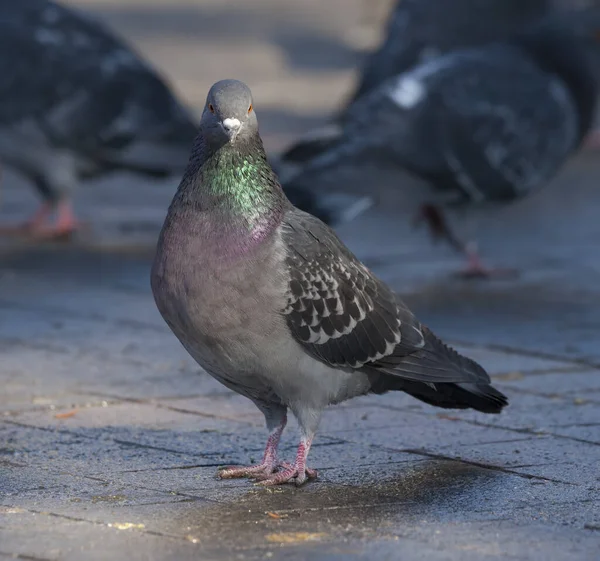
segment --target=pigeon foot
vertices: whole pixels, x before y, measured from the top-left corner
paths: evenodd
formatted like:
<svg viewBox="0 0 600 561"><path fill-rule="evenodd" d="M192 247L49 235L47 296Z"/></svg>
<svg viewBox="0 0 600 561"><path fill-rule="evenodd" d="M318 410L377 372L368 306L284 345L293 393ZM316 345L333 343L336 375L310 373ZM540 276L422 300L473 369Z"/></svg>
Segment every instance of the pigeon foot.
<svg viewBox="0 0 600 561"><path fill-rule="evenodd" d="M299 445L295 462L292 464L284 462L279 465L284 469L273 474L256 477L259 481L254 485L267 486L279 485L286 483L294 483L298 486L302 485L309 479L317 479L317 471L306 466L306 461L310 447L310 439L303 439Z"/></svg>
<svg viewBox="0 0 600 561"><path fill-rule="evenodd" d="M82 225L75 218L69 201L62 201L55 207L50 203L44 203L36 213L28 220L21 224L10 226L0 228L0 235L19 236L25 237L37 240L51 240L60 241L69 240L75 232L81 229ZM56 219L54 224L49 224L49 219L54 211L56 211Z"/></svg>
<svg viewBox="0 0 600 561"><path fill-rule="evenodd" d="M243 478L245 477L252 478L268 477L275 472L279 465L277 457L277 449L281 435L286 424L285 414L280 423L269 436L265 449L263 458L260 464L248 466L230 466L218 469L217 476L222 479Z"/></svg>
<svg viewBox="0 0 600 561"><path fill-rule="evenodd" d="M467 263L465 267L457 272L455 275L463 279L499 279L514 278L518 276L518 270L509 268L492 268L485 265L482 261L473 244L468 244L465 252L467 256Z"/></svg>
<svg viewBox="0 0 600 561"><path fill-rule="evenodd" d="M287 483L294 483L298 486L302 485L310 479L316 479L318 475L317 470L312 469L305 466L303 470L298 468L295 464L284 463L280 465L285 469L276 473L269 475L262 475L255 478L259 481L254 485L267 486L272 486Z"/></svg>

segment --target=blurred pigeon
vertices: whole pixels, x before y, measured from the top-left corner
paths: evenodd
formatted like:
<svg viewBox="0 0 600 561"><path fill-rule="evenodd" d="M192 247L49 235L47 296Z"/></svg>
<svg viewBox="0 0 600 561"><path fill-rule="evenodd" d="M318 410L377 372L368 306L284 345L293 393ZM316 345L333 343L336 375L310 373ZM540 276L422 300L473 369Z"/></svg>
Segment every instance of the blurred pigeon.
<svg viewBox="0 0 600 561"><path fill-rule="evenodd" d="M469 257L468 275L485 275L493 272L485 269L472 245L463 243L452 234L436 202L442 201L456 203L507 202L524 196L545 184L580 144L592 125L598 88L588 56L588 42L597 41L596 31L600 26L599 9L560 17L552 17L504 42L478 48L455 51L427 62L388 80L355 102L349 110L341 133L324 153L312 159L283 186L295 188L314 184L322 174L332 172L342 166L368 159L392 164L425 180L437 190L437 195L420 212L419 217L427 221L433 234L446 239Z"/></svg>
<svg viewBox="0 0 600 561"><path fill-rule="evenodd" d="M354 257L329 227L314 217L291 206L265 156L250 91L244 83L228 79L216 83L209 92L188 168L168 212L159 240L151 277L152 289L159 312L186 349L203 368L223 384L252 400L264 414L270 433L262 462L256 466L226 468L219 473L222 478L253 476L266 485L295 481L298 485L317 474L305 464L324 407L367 393L379 394L393 390L404 391L430 404L447 408L470 408L496 414L507 404L506 397L492 387L484 368L445 345L414 317L401 300ZM276 448L285 425L288 408L295 414L301 429L301 439L294 464L279 463Z"/></svg>
<svg viewBox="0 0 600 561"><path fill-rule="evenodd" d="M163 177L183 170L196 128L190 115L176 99L165 82L152 67L98 22L50 0L0 0L0 63L3 78L0 87L0 160L31 179L44 201L40 210L23 226L17 229L41 237L67 235L77 228L70 204L71 195L80 180L98 176L114 170L127 170L149 176ZM53 213L57 215L54 225L50 220Z"/></svg>
<svg viewBox="0 0 600 561"><path fill-rule="evenodd" d="M292 185L285 188L285 192L286 196L293 205L315 216L328 225L335 226L351 221L375 204L373 198L369 196L356 196L348 193L340 192L319 192L303 187L297 187Z"/></svg>
<svg viewBox="0 0 600 561"><path fill-rule="evenodd" d="M289 164L305 162L328 149L334 141L346 118L353 120L354 102L390 78L398 75L416 66L458 49L474 47L505 40L517 32L524 31L561 9L580 9L587 5L600 4L597 0L481 0L399 0L390 15L384 39L380 47L367 58L360 73L357 86L342 110L333 122L324 127L309 132L284 152L280 160Z"/></svg>

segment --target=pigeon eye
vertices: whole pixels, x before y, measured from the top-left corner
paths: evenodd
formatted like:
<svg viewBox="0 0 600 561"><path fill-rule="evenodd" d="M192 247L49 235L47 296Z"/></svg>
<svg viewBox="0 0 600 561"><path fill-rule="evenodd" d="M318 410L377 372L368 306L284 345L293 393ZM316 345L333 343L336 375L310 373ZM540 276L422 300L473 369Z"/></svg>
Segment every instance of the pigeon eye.
<svg viewBox="0 0 600 561"><path fill-rule="evenodd" d="M215 112L214 108L212 104L209 104L208 107L210 111L210 112L214 114Z"/></svg>
<svg viewBox="0 0 600 561"><path fill-rule="evenodd" d="M252 104L251 103L248 109L248 114L250 114L252 112L253 108Z"/></svg>

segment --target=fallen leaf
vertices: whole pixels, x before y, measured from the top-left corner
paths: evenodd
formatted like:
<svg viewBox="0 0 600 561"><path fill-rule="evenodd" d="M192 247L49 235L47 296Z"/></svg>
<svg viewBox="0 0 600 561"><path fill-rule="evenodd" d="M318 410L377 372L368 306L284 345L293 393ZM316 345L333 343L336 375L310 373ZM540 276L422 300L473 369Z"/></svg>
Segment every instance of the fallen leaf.
<svg viewBox="0 0 600 561"><path fill-rule="evenodd" d="M285 543L287 544L300 543L308 541L317 541L322 538L327 537L326 533L293 532L292 532L288 533L282 533L268 534L266 537L266 541L274 543Z"/></svg>
<svg viewBox="0 0 600 561"><path fill-rule="evenodd" d="M268 516L271 518L276 519L287 518L287 515L282 515L275 512L267 511L266 514Z"/></svg>
<svg viewBox="0 0 600 561"><path fill-rule="evenodd" d="M78 413L79 409L75 409L70 411L62 413L58 413L54 415L54 418L59 419L65 419L70 418L74 416Z"/></svg>

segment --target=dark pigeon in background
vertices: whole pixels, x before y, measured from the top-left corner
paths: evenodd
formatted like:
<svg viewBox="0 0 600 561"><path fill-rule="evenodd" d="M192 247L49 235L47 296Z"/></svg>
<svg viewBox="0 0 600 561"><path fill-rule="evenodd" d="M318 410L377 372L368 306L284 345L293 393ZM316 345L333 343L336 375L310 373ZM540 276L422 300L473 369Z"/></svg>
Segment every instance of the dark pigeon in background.
<svg viewBox="0 0 600 561"><path fill-rule="evenodd" d="M358 78L356 87L335 119L327 126L311 131L285 151L280 157L281 164L302 164L328 149L346 118L352 119L350 112L355 110L354 102L379 86L385 81L414 67L458 49L474 47L505 40L515 33L526 30L557 11L574 10L600 4L597 0L399 0L390 14L383 40L379 48L366 57ZM595 57L595 70L600 73L600 56ZM599 135L594 134L590 139L590 144L599 143Z"/></svg>
<svg viewBox="0 0 600 561"><path fill-rule="evenodd" d="M330 138L328 150L312 159L284 183L284 187L310 188L325 174L334 174L342 167L369 160L394 166L421 178L435 189L430 201L419 212L419 217L426 220L435 236L444 238L469 258L466 275L490 275L493 271L483 266L473 245L463 243L450 230L438 205L440 201L456 204L492 202L505 203L525 196L546 184L580 145L591 128L599 89L588 52L597 41L600 27L600 9L593 8L587 11L549 16L546 20L506 41L475 48L456 51L425 61L408 71L388 79L360 98L351 106L337 136Z"/></svg>
<svg viewBox="0 0 600 561"><path fill-rule="evenodd" d="M172 201L158 243L151 279L153 294L161 315L188 352L206 371L229 388L251 399L263 413L270 433L262 462L256 466L226 468L219 473L222 478L252 476L268 486L292 481L300 484L317 474L305 464L324 407L361 395L399 390L435 406L498 413L507 403L506 397L492 387L484 368L448 347L414 317L398 296L374 275L343 244L332 230L318 219L295 208L285 196L264 152L250 90L245 84L231 79L216 83L209 92L188 168ZM293 464L279 462L276 449L290 408L301 428L301 440Z"/></svg>
<svg viewBox="0 0 600 561"><path fill-rule="evenodd" d="M163 177L183 171L196 130L193 118L176 98L163 78L143 59L96 20L49 0L0 0L0 161L17 170L30 179L43 199L43 206L28 222L16 230L40 237L60 236L73 232L77 226L70 203L73 191L81 180L118 170L125 170L153 177ZM50 223L51 215L56 214L56 222ZM4 232L13 232L15 228L5 228Z"/></svg>

